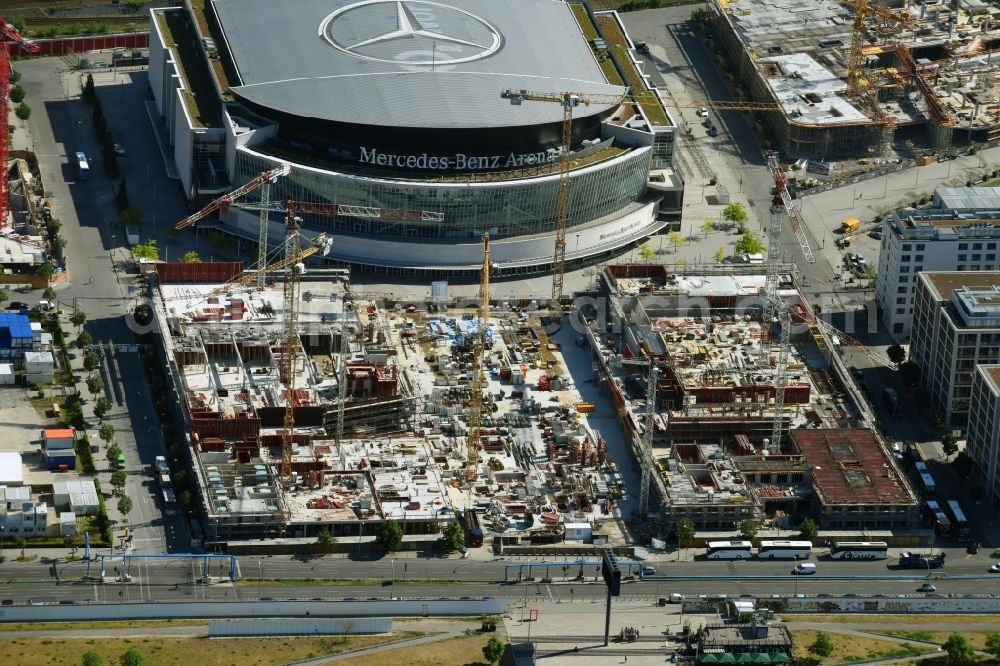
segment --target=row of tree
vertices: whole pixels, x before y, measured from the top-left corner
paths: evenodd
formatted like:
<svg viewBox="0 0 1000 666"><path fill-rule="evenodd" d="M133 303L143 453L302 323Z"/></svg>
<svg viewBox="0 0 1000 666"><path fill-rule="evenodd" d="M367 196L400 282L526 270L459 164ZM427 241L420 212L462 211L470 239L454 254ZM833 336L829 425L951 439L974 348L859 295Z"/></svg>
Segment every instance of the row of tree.
<svg viewBox="0 0 1000 666"><path fill-rule="evenodd" d="M696 527L690 519L682 519L676 523L676 537L679 543L688 542L694 538L696 533ZM799 525L799 537L804 540L813 541L818 537L819 525L813 519L806 519ZM740 523L739 529L740 535L744 540L751 541L758 535L758 522L749 518Z"/></svg>
<svg viewBox="0 0 1000 666"><path fill-rule="evenodd" d="M955 633L950 635L942 646L943 650L948 654L948 664L960 665L974 663L977 659L975 649L966 637L960 634ZM817 633L814 642L807 648L809 653L824 659L833 655L836 647L830 635L822 631ZM1000 633L987 633L984 651L995 657L1000 658Z"/></svg>

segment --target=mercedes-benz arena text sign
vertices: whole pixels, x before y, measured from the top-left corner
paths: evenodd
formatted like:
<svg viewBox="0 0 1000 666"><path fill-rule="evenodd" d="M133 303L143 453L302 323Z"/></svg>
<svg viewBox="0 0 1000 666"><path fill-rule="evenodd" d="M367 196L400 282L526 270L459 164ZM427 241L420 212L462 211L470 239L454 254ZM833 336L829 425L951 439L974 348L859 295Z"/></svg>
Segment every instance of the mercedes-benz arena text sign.
<svg viewBox="0 0 1000 666"><path fill-rule="evenodd" d="M363 0L345 6L329 14L319 25L319 36L336 49L348 55L374 61L407 65L445 66L476 61L486 58L500 50L504 40L498 29L486 20L460 8L428 0Z"/></svg>

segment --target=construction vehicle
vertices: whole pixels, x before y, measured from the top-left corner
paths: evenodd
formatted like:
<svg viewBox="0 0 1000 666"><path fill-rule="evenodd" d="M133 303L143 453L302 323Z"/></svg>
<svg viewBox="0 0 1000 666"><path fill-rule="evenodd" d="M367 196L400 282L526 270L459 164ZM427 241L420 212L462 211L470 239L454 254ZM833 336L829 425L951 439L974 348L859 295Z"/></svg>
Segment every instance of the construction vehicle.
<svg viewBox="0 0 1000 666"><path fill-rule="evenodd" d="M945 563L945 553L941 552L935 555L928 555L912 552L904 552L900 554L898 565L901 568L918 569L935 569L942 568Z"/></svg>
<svg viewBox="0 0 1000 666"><path fill-rule="evenodd" d="M840 231L843 233L853 233L858 231L860 227L860 220L856 218L847 218L841 221Z"/></svg>

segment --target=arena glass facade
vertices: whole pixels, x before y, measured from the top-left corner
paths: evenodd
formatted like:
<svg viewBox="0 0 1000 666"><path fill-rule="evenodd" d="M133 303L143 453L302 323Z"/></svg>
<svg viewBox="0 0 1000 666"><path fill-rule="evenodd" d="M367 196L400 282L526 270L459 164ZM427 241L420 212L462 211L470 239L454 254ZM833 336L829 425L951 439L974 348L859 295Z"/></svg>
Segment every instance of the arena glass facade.
<svg viewBox="0 0 1000 666"><path fill-rule="evenodd" d="M489 182L409 181L367 177L300 166L293 163L291 173L271 186L271 201L292 200L429 211L444 214L442 222L397 221L354 218L317 218L305 220L308 227L344 233L404 238L449 239L478 239L487 231L494 240L554 232L558 175ZM645 193L651 158L651 150L630 150L587 169L572 172L569 229L590 223L627 207ZM235 182L245 182L279 164L279 160L244 149L237 149Z"/></svg>

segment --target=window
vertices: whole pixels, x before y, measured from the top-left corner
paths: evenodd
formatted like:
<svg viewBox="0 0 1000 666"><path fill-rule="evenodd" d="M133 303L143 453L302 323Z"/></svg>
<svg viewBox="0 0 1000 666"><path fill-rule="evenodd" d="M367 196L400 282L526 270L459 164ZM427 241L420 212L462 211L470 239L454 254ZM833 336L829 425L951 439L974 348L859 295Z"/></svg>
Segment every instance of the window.
<svg viewBox="0 0 1000 666"><path fill-rule="evenodd" d="M996 243L992 242L987 244L987 249L990 250L995 250L996 248Z"/></svg>
<svg viewBox="0 0 1000 666"><path fill-rule="evenodd" d="M900 261L906 263L908 263L911 259L911 255L902 255Z"/></svg>
<svg viewBox="0 0 1000 666"><path fill-rule="evenodd" d="M893 327L893 332L896 333L902 333L903 331L903 323L895 323Z"/></svg>
<svg viewBox="0 0 1000 666"><path fill-rule="evenodd" d="M960 243L959 246L959 250L967 250L968 248L968 244L966 243Z"/></svg>
<svg viewBox="0 0 1000 666"><path fill-rule="evenodd" d="M977 253L972 255L972 261L980 261L981 259L981 254Z"/></svg>
<svg viewBox="0 0 1000 666"><path fill-rule="evenodd" d="M924 260L924 255L920 254L922 255L916 255L915 260L915 261L919 262L923 262Z"/></svg>
<svg viewBox="0 0 1000 666"><path fill-rule="evenodd" d="M996 257L996 254L991 253L986 255L986 260L989 261L995 261Z"/></svg>
<svg viewBox="0 0 1000 666"><path fill-rule="evenodd" d="M909 277L907 276L902 276L898 279L901 284L905 284L909 282Z"/></svg>
<svg viewBox="0 0 1000 666"><path fill-rule="evenodd" d="M959 262L963 262L967 260L967 255L965 254L959 254L958 256L958 260Z"/></svg>
<svg viewBox="0 0 1000 666"><path fill-rule="evenodd" d="M922 251L926 248L924 243L920 243L916 244L915 249L918 251Z"/></svg>
<svg viewBox="0 0 1000 666"><path fill-rule="evenodd" d="M902 251L910 251L911 249L911 244L907 243L902 245Z"/></svg>
<svg viewBox="0 0 1000 666"><path fill-rule="evenodd" d="M972 249L975 250L981 250L983 244L981 243L974 243Z"/></svg>
<svg viewBox="0 0 1000 666"><path fill-rule="evenodd" d="M910 267L908 266L903 266L901 267L900 268L900 273L909 273L910 271Z"/></svg>
<svg viewBox="0 0 1000 666"><path fill-rule="evenodd" d="M896 308L896 314L900 314L899 315L905 314L905 312L906 308Z"/></svg>
<svg viewBox="0 0 1000 666"><path fill-rule="evenodd" d="M896 301L897 305L901 304L905 304L906 300L906 298L904 297L900 297L896 299Z"/></svg>

